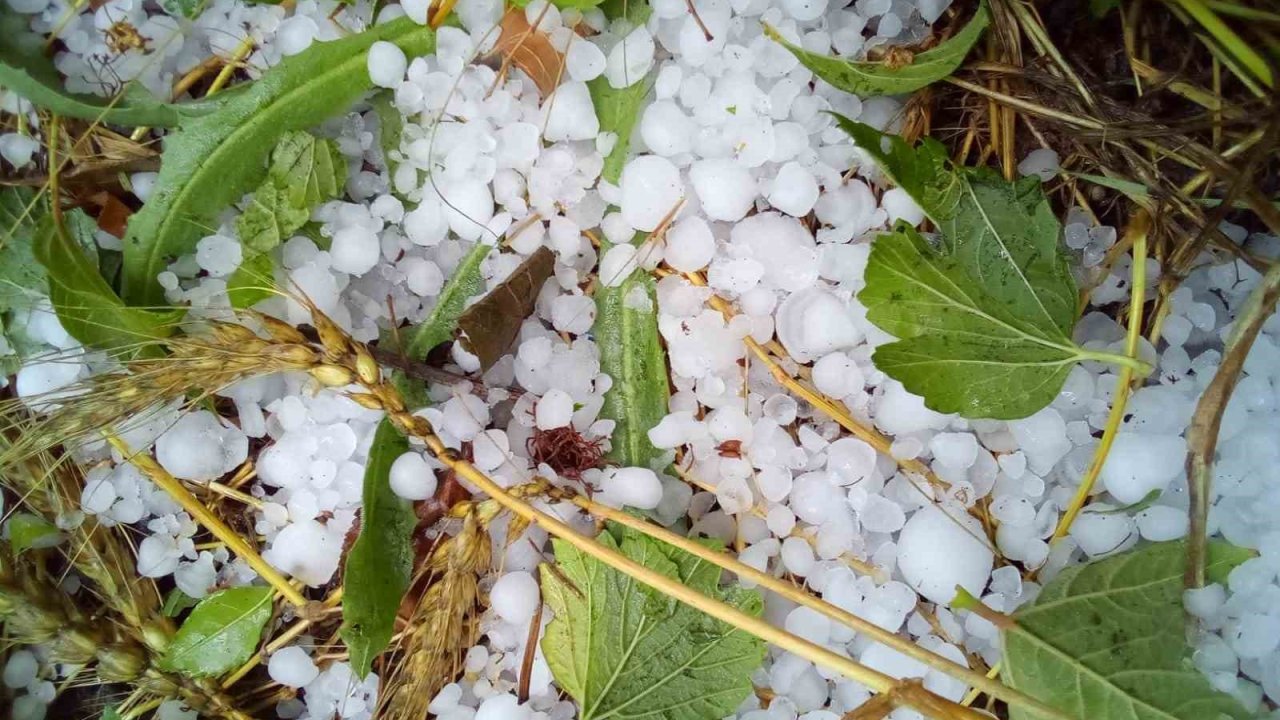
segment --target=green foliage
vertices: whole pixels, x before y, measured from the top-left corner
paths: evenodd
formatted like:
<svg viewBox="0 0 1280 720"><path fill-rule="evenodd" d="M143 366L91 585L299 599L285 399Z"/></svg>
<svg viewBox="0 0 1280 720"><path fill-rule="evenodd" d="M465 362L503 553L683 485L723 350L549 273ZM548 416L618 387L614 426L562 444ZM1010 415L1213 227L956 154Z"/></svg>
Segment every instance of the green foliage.
<svg viewBox="0 0 1280 720"><path fill-rule="evenodd" d="M651 79L647 77L625 88L619 89L612 87L605 76L601 75L587 83L600 126L600 133L611 132L617 135L615 145L605 159L601 177L610 183L617 184L628 157L632 133L638 120L641 109L652 85ZM641 0L609 0L600 5L609 20L625 19L634 27L646 22L652 11L648 3Z"/></svg>
<svg viewBox="0 0 1280 720"><path fill-rule="evenodd" d="M248 308L272 295L274 264L271 254L261 253L246 257L228 280L227 291L232 307L239 309Z"/></svg>
<svg viewBox="0 0 1280 720"><path fill-rule="evenodd" d="M427 54L434 48L434 32L404 17L356 35L329 42L316 43L300 54L285 59L254 82L233 93L215 112L186 121L167 139L162 165L152 197L131 219L124 240L124 296L132 305L158 304L164 295L155 277L173 257L189 252L217 215L267 175L261 161L289 131L304 130L348 108L371 87L366 64L368 48L379 39L395 43L411 57Z"/></svg>
<svg viewBox="0 0 1280 720"><path fill-rule="evenodd" d="M23 187L0 187L0 337L8 348L7 353L0 353L0 374L7 376L19 370L23 358L36 350L37 344L30 341L22 330L13 326L17 314L30 309L36 300L47 293L47 278L42 265L34 257L34 241L39 222L47 213L47 203L30 189Z"/></svg>
<svg viewBox="0 0 1280 720"><path fill-rule="evenodd" d="M581 706L580 720L647 718L651 720L703 720L728 716L751 691L750 674L763 662L764 642L683 604L582 553L560 539L553 541L558 571L543 565L541 572L543 598L556 617L547 628L541 646L556 681ZM604 545L703 594L720 599L749 614L760 616L764 604L758 592L720 586L721 569L678 549L621 526L611 526L596 539Z"/></svg>
<svg viewBox="0 0 1280 720"><path fill-rule="evenodd" d="M29 17L12 11L7 4L0 5L0 54L0 85L27 99L37 106L64 116L119 125L173 127L186 118L212 112L228 98L220 97L213 99L175 105L158 101L139 84L129 83L118 98L105 98L94 95L66 92L63 79L45 52L46 38L30 30Z"/></svg>
<svg viewBox="0 0 1280 720"><path fill-rule="evenodd" d="M483 291L484 282L480 272L481 263L492 247L481 243L474 246L461 260L443 289L428 317L405 337L405 354L411 359L421 359L437 345L453 339L459 318L464 310L469 299Z"/></svg>
<svg viewBox="0 0 1280 720"><path fill-rule="evenodd" d="M1070 339L1076 316L1077 290L1067 262L1059 247L1060 227L1035 177L1009 183L988 168L951 167L940 144L928 139L914 150L898 137L888 138L889 150L881 149L885 136L870 127L839 118L841 125L923 209L939 230L937 239L928 239L904 223L874 242L866 273L866 287L859 295L870 321L899 340L876 348L875 365L925 400L930 409L975 418L1013 419L1028 416L1052 402L1076 361L1107 358L1080 348Z"/></svg>
<svg viewBox="0 0 1280 720"><path fill-rule="evenodd" d="M1003 631L1004 661L1002 680L1075 718L1131 718L1135 720L1202 720L1253 717L1233 697L1215 691L1191 662L1185 636L1182 599L1185 542L1153 544L1139 550L1064 571L1046 586L1034 603L1014 614L1015 627ZM1211 544L1207 571L1214 582L1224 582L1229 571L1252 555L1249 551L1223 543ZM1014 706L1010 710L1012 720L1039 720L1040 714Z"/></svg>
<svg viewBox="0 0 1280 720"><path fill-rule="evenodd" d="M411 535L418 521L411 502L400 498L391 489L389 475L392 463L409 449L408 440L385 418L376 431L364 477L360 535L347 555L344 570L343 624L341 635L349 650L353 669L359 678L369 673L374 658L387 646L394 632L395 619L402 599L411 582L414 554Z"/></svg>
<svg viewBox="0 0 1280 720"><path fill-rule="evenodd" d="M14 555L20 554L29 549L40 549L50 547L59 543L63 537L60 530L52 523L42 517L30 513L20 512L12 515L8 520L6 524L8 540Z"/></svg>
<svg viewBox="0 0 1280 720"><path fill-rule="evenodd" d="M111 350L129 348L145 341L163 338L171 335L184 311L178 309L162 312L126 306L100 275L97 268L64 226L59 226L50 214L42 220L36 233L34 253L48 275L48 296L63 327L70 335L85 345ZM66 225L73 228L77 225L69 213Z"/></svg>
<svg viewBox="0 0 1280 720"><path fill-rule="evenodd" d="M204 0L160 0L160 5L164 12L170 16L191 19L197 17L204 8L205 4Z"/></svg>
<svg viewBox="0 0 1280 720"><path fill-rule="evenodd" d="M973 18L956 34L933 48L915 55L909 64L896 66L884 61L856 61L809 52L783 38L777 30L766 24L765 31L768 36L786 47L806 67L836 88L859 95L885 95L909 93L929 85L952 74L979 39L991 20L986 0L982 1Z"/></svg>
<svg viewBox="0 0 1280 720"><path fill-rule="evenodd" d="M595 293L597 316L593 330L600 356L601 370L613 378L613 384L607 392L600 417L616 421L608 459L624 466L647 467L663 453L649 442L648 433L668 412L669 390L665 351L660 341L657 319L656 283L648 273L638 269L616 287L599 286ZM629 304L626 299L637 291L647 298L647 308L636 302Z"/></svg>
<svg viewBox="0 0 1280 720"><path fill-rule="evenodd" d="M189 596L180 589L175 586L165 597L162 608L162 612L165 617L173 618L196 606L200 601Z"/></svg>
<svg viewBox="0 0 1280 720"><path fill-rule="evenodd" d="M272 613L273 590L269 587L245 586L219 591L201 600L178 630L158 665L161 670L198 678L220 675L241 665L251 656L257 647L264 627Z"/></svg>

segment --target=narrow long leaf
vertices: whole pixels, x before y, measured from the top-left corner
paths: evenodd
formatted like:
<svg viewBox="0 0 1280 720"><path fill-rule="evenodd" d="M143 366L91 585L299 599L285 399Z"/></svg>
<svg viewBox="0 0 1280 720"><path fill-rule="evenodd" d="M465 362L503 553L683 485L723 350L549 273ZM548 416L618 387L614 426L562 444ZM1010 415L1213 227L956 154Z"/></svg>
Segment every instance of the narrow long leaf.
<svg viewBox="0 0 1280 720"><path fill-rule="evenodd" d="M480 264L491 249L489 245L477 244L461 261L438 298L437 302L428 318L407 335L404 350L408 357L421 360L434 347L453 338L459 317L465 308L468 300L483 291L483 279L480 273Z"/></svg>
<svg viewBox="0 0 1280 720"><path fill-rule="evenodd" d="M651 77L647 77L621 89L613 88L603 74L587 84L597 116L601 133L611 132L617 134L617 139L610 153L606 156L601 176L606 181L617 184L628 157L632 133L639 118L641 108L652 87ZM633 27L646 23L652 11L648 3L641 0L611 0L600 5L610 21L624 19Z"/></svg>

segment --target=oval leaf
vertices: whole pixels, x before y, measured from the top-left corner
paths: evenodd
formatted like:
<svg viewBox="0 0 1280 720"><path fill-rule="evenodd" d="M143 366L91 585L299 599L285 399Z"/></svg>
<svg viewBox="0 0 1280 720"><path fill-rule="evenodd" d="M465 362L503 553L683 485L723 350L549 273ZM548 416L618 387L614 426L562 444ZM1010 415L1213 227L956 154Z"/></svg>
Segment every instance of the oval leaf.
<svg viewBox="0 0 1280 720"><path fill-rule="evenodd" d="M909 62L875 61L856 61L814 53L784 39L776 29L766 24L764 33L788 49L804 66L836 88L858 95L888 95L912 92L951 75L976 43L989 23L989 10L984 0L973 18L955 35L931 49L912 56Z"/></svg>
<svg viewBox="0 0 1280 720"><path fill-rule="evenodd" d="M370 671L373 659L387 646L394 632L395 619L402 599L411 582L413 560L412 533L418 521L411 502L400 498L391 490L389 476L392 463L409 449L408 440L385 418L378 427L371 447L364 477L360 532L346 559L343 582L343 623L341 635L349 650L352 665L358 677L364 678Z"/></svg>
<svg viewBox="0 0 1280 720"><path fill-rule="evenodd" d="M6 523L10 545L14 554L20 554L29 549L41 549L51 547L58 544L62 538L61 532L54 524L36 515L28 513L15 513Z"/></svg>
<svg viewBox="0 0 1280 720"><path fill-rule="evenodd" d="M186 122L166 140L163 162L153 195L131 220L124 241L124 298L136 306L163 302L163 292L156 277L172 259L191 250L215 217L267 175L261 161L287 131L308 129L336 113L344 112L372 86L367 69L367 51L374 42L382 40L396 44L411 57L427 54L434 48L434 32L404 17L351 37L313 44L307 51L289 57L227 100L216 112Z"/></svg>
<svg viewBox="0 0 1280 720"><path fill-rule="evenodd" d="M1143 549L1064 571L1044 588L1034 603L1014 614L1014 626L1003 630L1004 682L1075 718L1132 718L1136 720L1198 720L1254 717L1232 697L1212 690L1207 679L1191 664L1185 638L1182 600L1185 542L1151 544ZM1229 571L1252 555L1249 551L1223 543L1211 544L1208 571L1216 582L1224 582ZM1014 706L1010 710L1011 720L1038 720L1043 716Z"/></svg>
<svg viewBox="0 0 1280 720"><path fill-rule="evenodd" d="M159 663L160 669L194 678L199 678L223 674L243 664L257 648L264 626L271 617L273 592L272 588L252 586L232 588L215 593L201 600L179 629Z"/></svg>

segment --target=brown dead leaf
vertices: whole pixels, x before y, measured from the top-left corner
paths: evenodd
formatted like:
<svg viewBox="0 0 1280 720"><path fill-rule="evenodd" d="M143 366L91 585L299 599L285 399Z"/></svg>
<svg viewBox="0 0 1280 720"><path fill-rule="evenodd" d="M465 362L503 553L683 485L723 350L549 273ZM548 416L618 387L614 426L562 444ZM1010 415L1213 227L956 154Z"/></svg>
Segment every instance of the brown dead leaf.
<svg viewBox="0 0 1280 720"><path fill-rule="evenodd" d="M104 191L85 197L86 202L95 208L94 216L100 229L120 239L124 236L129 217L133 214L133 210L114 195Z"/></svg>
<svg viewBox="0 0 1280 720"><path fill-rule="evenodd" d="M544 33L534 30L527 20L523 9L513 7L506 12L500 25L500 35L493 52L502 58L502 70L513 64L523 71L534 81L543 97L549 96L559 83L563 71L564 56L553 47L549 39Z"/></svg>
<svg viewBox="0 0 1280 720"><path fill-rule="evenodd" d="M554 271L555 255L545 247L541 247L531 255L505 280L480 300L465 310L458 320L458 340L466 350L479 358L482 372L486 371L504 355L516 337L523 322L533 311L536 299L543 285Z"/></svg>

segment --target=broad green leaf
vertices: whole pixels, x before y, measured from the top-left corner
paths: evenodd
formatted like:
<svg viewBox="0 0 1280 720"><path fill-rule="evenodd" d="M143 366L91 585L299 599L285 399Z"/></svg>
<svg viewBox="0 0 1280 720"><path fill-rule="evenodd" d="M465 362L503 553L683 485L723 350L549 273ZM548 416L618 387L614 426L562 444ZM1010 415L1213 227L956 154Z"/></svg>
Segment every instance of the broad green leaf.
<svg viewBox="0 0 1280 720"><path fill-rule="evenodd" d="M316 43L300 54L285 59L255 81L232 95L216 112L183 122L179 130L168 137L156 188L148 202L131 219L124 240L124 297L133 305L161 303L163 294L156 277L174 257L189 252L213 223L215 216L250 190L267 175L261 161L287 132L307 129L337 113L346 112L371 86L366 64L369 46L379 40L395 43L412 58L430 53L434 47L434 32L405 17L344 39Z"/></svg>
<svg viewBox="0 0 1280 720"><path fill-rule="evenodd" d="M760 640L668 597L558 540L553 540L557 569L541 566L542 595L556 617L547 627L541 646L557 684L580 704L580 720L643 718L650 720L704 720L729 716L752 690L750 676L763 660L765 645ZM759 593L719 585L721 569L684 552L631 530L612 526L596 539L640 564L679 581L705 595L718 598L747 613L759 616L764 608Z"/></svg>
<svg viewBox="0 0 1280 720"><path fill-rule="evenodd" d="M158 665L161 670L198 678L220 675L243 664L256 650L264 627L272 614L273 591L270 587L249 586L226 589L215 593L201 600L178 630Z"/></svg>
<svg viewBox="0 0 1280 720"><path fill-rule="evenodd" d="M411 582L414 554L412 536L417 521L412 502L402 499L391 490L389 475L392 463L409 449L407 439L385 418L376 430L364 477L360 534L346 557L343 579L343 623L341 635L349 650L352 664L357 676L362 678L370 672L373 659L386 648L394 632L395 619L403 597Z"/></svg>
<svg viewBox="0 0 1280 720"><path fill-rule="evenodd" d="M608 459L624 466L647 467L663 453L649 442L648 433L668 412L669 391L666 355L659 338L657 319L656 283L648 273L637 269L617 287L598 286L595 296L597 311L593 332L600 355L601 370L612 378L613 384L606 393L600 417L616 421Z"/></svg>
<svg viewBox="0 0 1280 720"><path fill-rule="evenodd" d="M95 265L70 236L66 227L58 226L50 216L41 222L35 242L35 256L48 274L49 298L62 325L70 335L86 345L106 349L119 349L170 336L184 311L180 309L160 312L134 307L127 307L100 275Z"/></svg>
<svg viewBox="0 0 1280 720"><path fill-rule="evenodd" d="M423 322L405 336L405 353L411 359L421 359L437 345L453 339L459 318L464 310L469 299L483 291L484 282L480 272L481 263L492 247L482 243L474 246L461 260L440 294L432 311Z"/></svg>
<svg viewBox="0 0 1280 720"><path fill-rule="evenodd" d="M273 150L268 175L278 188L286 192L285 198L292 206L313 208L324 202L339 196L345 186L348 170L346 161L334 141L321 138L304 131L292 131L284 134Z"/></svg>
<svg viewBox="0 0 1280 720"><path fill-rule="evenodd" d="M37 200L34 190L22 187L7 187L0 189L0 313L29 306L34 296L46 294L47 283L45 271L34 257L34 240L39 222L47 212L47 204L43 198Z"/></svg>
<svg viewBox="0 0 1280 720"><path fill-rule="evenodd" d="M239 309L248 308L273 295L271 288L274 284L274 261L269 253L260 253L246 258L228 280L227 293L232 307Z"/></svg>
<svg viewBox="0 0 1280 720"><path fill-rule="evenodd" d="M0 5L0 56L0 85L27 99L36 106L64 116L119 125L173 127L185 118L207 113L219 107L227 98L217 96L213 99L181 104L169 104L158 101L138 83L128 83L121 94L114 98L66 92L63 78L54 65L45 49L46 38L30 29L30 16L14 13L7 3Z"/></svg>
<svg viewBox="0 0 1280 720"><path fill-rule="evenodd" d="M948 76L959 66L980 37L990 21L987 3L983 0L973 18L955 35L931 49L915 54L908 63L899 65L889 61L857 61L810 52L784 39L776 29L766 24L764 33L788 49L807 68L836 88L857 95L889 95L913 92Z"/></svg>
<svg viewBox="0 0 1280 720"><path fill-rule="evenodd" d="M185 593L179 588L175 587L166 595L162 607L162 614L166 617L172 618L180 615L198 604L199 600L191 597Z"/></svg>
<svg viewBox="0 0 1280 720"><path fill-rule="evenodd" d="M606 76L602 75L588 82L588 87L599 122L601 133L611 132L617 135L616 143L605 159L601 177L612 184L617 184L628 157L632 133L638 120L642 106L652 87L651 77L646 77L625 88L619 89L611 87ZM646 22L652 11L648 3L641 0L609 0L600 6L609 20L625 19L634 27Z"/></svg>
<svg viewBox="0 0 1280 720"><path fill-rule="evenodd" d="M10 547L15 555L20 554L29 549L41 549L51 547L58 544L62 539L62 533L54 524L39 516L29 513L14 513L6 523Z"/></svg>
<svg viewBox="0 0 1280 720"><path fill-rule="evenodd" d="M1014 419L1030 415L1052 402L1075 362L1105 357L1080 348L1071 339L1077 296L1076 286L1058 242L1061 229L1035 177L1009 183L987 168L950 167L931 140L914 151L894 137L887 152L881 149L881 134L840 117L841 123L916 201L939 229L937 238L928 239L904 223L874 242L859 300L866 306L868 320L899 339L876 349L873 359L877 367L918 395L934 410L976 418Z"/></svg>
<svg viewBox="0 0 1280 720"><path fill-rule="evenodd" d="M1015 627L1002 631L1005 663L1001 678L1008 684L1073 717L1101 720L1115 718L1135 720L1217 720L1253 718L1233 697L1215 691L1191 662L1185 634L1182 598L1186 543L1180 542L1152 544L1142 549L1064 571L1044 588L1035 602L1014 615ZM1252 556L1249 551L1220 542L1211 544L1207 571L1214 582L1224 582L1231 569ZM1010 711L1012 720L1040 720L1043 715L1014 706Z"/></svg>

